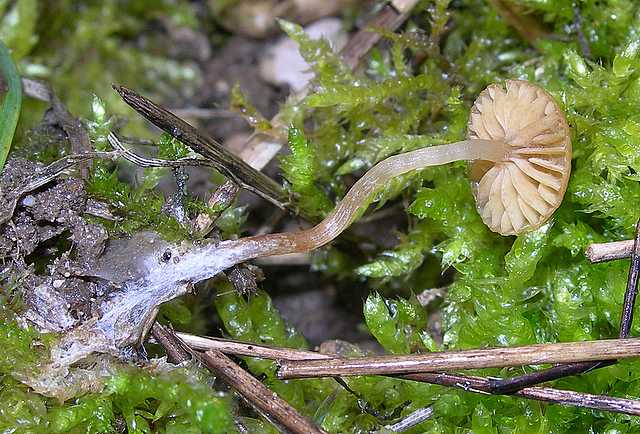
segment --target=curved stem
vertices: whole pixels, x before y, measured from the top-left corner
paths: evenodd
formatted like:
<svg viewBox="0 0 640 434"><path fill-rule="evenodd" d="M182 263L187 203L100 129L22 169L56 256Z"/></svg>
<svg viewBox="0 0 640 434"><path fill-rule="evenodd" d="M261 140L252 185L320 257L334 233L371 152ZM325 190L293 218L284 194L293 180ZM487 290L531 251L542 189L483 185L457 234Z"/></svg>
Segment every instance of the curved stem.
<svg viewBox="0 0 640 434"><path fill-rule="evenodd" d="M297 232L260 235L222 243L220 247L241 248L238 262L265 256L304 252L323 246L333 240L351 224L363 206L367 204L372 196L390 181L399 176L415 170L462 160L478 160L499 161L503 159L505 151L503 144L495 141L474 139L444 145L429 147L389 157L377 164L359 179L325 219L317 225L309 229Z"/></svg>

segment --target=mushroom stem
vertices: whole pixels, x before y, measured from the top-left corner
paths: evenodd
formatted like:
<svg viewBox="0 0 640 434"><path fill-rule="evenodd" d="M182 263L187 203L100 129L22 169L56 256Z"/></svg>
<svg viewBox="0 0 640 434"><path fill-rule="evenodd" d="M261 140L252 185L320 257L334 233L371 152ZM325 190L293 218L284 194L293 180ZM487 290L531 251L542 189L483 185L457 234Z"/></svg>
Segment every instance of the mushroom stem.
<svg viewBox="0 0 640 434"><path fill-rule="evenodd" d="M461 160L484 160L496 162L504 160L507 145L500 141L477 139L470 139L449 144L429 147L389 157L377 164L357 181L327 217L317 225L309 229L296 232L261 235L221 243L220 248L237 248L241 251L238 262L265 256L304 252L320 247L330 242L348 227L358 215L364 205L368 204L370 197L395 178L412 171Z"/></svg>

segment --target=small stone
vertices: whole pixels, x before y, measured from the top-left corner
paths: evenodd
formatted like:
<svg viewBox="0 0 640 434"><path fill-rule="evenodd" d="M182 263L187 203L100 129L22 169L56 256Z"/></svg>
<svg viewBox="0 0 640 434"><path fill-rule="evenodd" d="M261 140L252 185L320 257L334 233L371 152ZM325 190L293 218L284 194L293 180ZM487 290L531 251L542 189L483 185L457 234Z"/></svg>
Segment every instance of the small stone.
<svg viewBox="0 0 640 434"><path fill-rule="evenodd" d="M56 289L58 289L62 287L65 281L63 279L53 280L53 287Z"/></svg>

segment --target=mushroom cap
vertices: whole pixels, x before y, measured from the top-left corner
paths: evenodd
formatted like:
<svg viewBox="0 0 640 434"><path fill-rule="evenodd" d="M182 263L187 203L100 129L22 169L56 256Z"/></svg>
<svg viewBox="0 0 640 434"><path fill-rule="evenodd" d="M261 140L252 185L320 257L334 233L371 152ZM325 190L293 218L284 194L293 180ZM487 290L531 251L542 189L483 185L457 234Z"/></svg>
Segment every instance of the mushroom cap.
<svg viewBox="0 0 640 434"><path fill-rule="evenodd" d="M561 109L551 95L536 85L523 80L508 80L503 84L492 84L480 93L472 108L468 127L470 139L481 139L499 141L506 145L504 160L497 162L477 160L470 163L470 176L478 211L486 225L493 231L505 235L515 235L540 227L560 205L567 187L571 166L572 151L569 126Z"/></svg>

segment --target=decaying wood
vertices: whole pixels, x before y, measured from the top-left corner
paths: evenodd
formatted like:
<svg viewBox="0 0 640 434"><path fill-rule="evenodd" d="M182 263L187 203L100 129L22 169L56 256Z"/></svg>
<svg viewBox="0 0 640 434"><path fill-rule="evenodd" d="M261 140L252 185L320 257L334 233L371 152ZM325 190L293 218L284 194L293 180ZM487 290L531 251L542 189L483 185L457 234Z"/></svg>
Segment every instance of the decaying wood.
<svg viewBox="0 0 640 434"><path fill-rule="evenodd" d="M336 376L377 375L430 372L515 366L608 360L615 358L631 358L640 356L640 339L613 339L598 341L540 344L526 346L480 349L422 354L369 357L337 358L324 360L282 361L276 375L281 379L300 378L310 378Z"/></svg>
<svg viewBox="0 0 640 434"><path fill-rule="evenodd" d="M293 433L306 434L314 433L319 434L325 432L299 413L288 403L247 372L241 368L222 352L215 350L208 350L202 357L202 361L227 384L262 411L271 416L280 424Z"/></svg>

